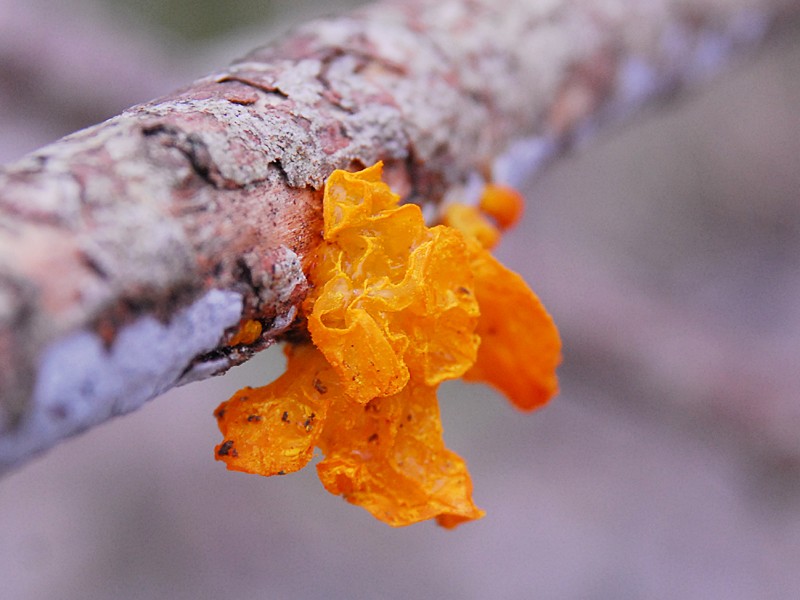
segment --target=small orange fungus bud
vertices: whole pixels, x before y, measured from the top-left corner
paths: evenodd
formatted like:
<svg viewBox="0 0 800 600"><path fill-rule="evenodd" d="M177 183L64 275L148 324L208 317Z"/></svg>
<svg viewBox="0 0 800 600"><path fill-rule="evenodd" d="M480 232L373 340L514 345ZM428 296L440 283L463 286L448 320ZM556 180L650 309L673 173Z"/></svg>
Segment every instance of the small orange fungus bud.
<svg viewBox="0 0 800 600"><path fill-rule="evenodd" d="M450 206L443 226L427 227L417 205L399 205L399 198L381 181L381 163L358 173L335 171L327 181L323 200L324 238L310 264L308 276L313 286L303 306L313 344L287 346L287 372L266 387L242 389L215 412L224 439L216 448L216 456L231 469L266 475L290 473L308 464L317 446L325 456L316 467L325 488L395 527L432 519L448 529L485 514L472 502L472 484L464 461L444 446L436 392L440 382L459 377L486 382L506 393L515 405L526 410L541 405L558 389L555 374L561 347L553 322L521 278L498 263L485 249L497 242L498 232L475 208ZM483 211L492 216L502 229L517 219L520 211L505 199L493 199ZM245 322L233 340L245 343Z"/></svg>
<svg viewBox="0 0 800 600"><path fill-rule="evenodd" d="M229 341L227 346L246 345L254 343L260 337L262 330L262 325L259 321L253 320L245 320L240 323L239 328Z"/></svg>
<svg viewBox="0 0 800 600"><path fill-rule="evenodd" d="M524 200L521 194L509 186L493 183L489 183L484 188L480 200L480 209L495 220L498 226L501 230L505 230L515 225L521 216L524 208Z"/></svg>
<svg viewBox="0 0 800 600"><path fill-rule="evenodd" d="M474 238L480 243L483 248L492 249L500 241L500 233L496 227L481 213L477 207L461 204L449 204L444 211L443 221L444 225L455 228L466 235Z"/></svg>

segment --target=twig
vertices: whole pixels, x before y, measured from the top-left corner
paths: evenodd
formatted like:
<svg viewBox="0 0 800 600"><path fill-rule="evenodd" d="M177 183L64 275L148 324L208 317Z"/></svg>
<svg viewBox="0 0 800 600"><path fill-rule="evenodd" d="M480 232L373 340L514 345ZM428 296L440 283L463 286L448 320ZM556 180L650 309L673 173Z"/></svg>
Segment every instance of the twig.
<svg viewBox="0 0 800 600"><path fill-rule="evenodd" d="M166 98L131 108L113 119L60 140L0 172L0 471L20 463L62 439L138 406L173 386L226 371L291 330L307 285L302 263L320 236L320 186L333 168L354 168L385 160L390 181L408 200L424 203L430 215L445 195L468 197L487 178L515 184L604 121L628 116L650 99L667 96L683 84L714 70L733 50L761 39L773 21L798 12L800 3L777 0L641 0L634 2L558 0L418 0L379 4L344 17L317 21ZM264 324L263 336L251 346L227 346L241 318L256 318Z"/></svg>

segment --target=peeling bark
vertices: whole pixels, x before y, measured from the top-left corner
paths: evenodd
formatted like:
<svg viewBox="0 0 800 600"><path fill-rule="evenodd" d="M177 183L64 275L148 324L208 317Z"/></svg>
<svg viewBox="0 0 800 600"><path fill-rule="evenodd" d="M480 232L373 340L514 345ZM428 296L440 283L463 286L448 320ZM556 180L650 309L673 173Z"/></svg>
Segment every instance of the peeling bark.
<svg viewBox="0 0 800 600"><path fill-rule="evenodd" d="M514 183L605 121L626 117L651 98L663 96L715 69L735 49L761 39L773 21L798 13L799 3L786 0L593 0L419 0L375 5L349 15L310 23L228 67L164 98L134 107L110 120L67 137L0 170L0 472L68 436L137 406L174 385L223 372L292 330L307 285L302 264L319 239L321 185L334 168L354 169L384 160L391 183L407 200L423 203L430 215L447 196L468 199L487 178ZM252 346L227 346L241 318L261 320L265 332Z"/></svg>

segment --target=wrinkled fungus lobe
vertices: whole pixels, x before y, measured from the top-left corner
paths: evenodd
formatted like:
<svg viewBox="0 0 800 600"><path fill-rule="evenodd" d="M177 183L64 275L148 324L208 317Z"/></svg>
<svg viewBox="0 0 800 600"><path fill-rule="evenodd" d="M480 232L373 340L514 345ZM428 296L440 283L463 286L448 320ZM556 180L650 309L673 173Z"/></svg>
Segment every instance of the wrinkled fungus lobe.
<svg viewBox="0 0 800 600"><path fill-rule="evenodd" d="M484 515L472 502L472 484L464 461L444 446L436 392L440 382L460 377L488 383L505 393L517 407L528 410L544 404L557 390L555 370L560 358L560 341L552 320L522 279L496 261L486 249L494 243L478 213L461 219L444 217L446 224L428 228L417 205L399 205L399 198L381 181L381 163L357 173L335 171L326 182L323 204L324 236L307 273L313 286L303 306L312 343L287 346L287 371L267 387L242 389L215 412L224 438L215 453L231 469L266 475L285 474L306 466L318 447L324 456L316 468L326 490L364 508L389 525L402 526L433 518L449 528ZM515 198L503 191L484 207L483 199L479 210L503 229L520 215Z"/></svg>

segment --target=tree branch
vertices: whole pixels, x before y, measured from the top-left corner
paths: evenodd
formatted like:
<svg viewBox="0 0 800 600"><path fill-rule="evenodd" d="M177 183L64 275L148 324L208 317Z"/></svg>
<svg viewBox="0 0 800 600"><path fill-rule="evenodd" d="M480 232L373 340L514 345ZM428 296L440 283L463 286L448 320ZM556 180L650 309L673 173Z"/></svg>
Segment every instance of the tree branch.
<svg viewBox="0 0 800 600"><path fill-rule="evenodd" d="M343 17L314 22L171 95L133 108L106 122L67 137L0 170L0 472L63 440L116 414L128 412L171 387L226 371L297 327L297 307L307 288L302 264L320 236L320 187L332 169L362 167L384 159L391 184L409 200L423 203L432 217L444 196L470 197L486 178L516 184L599 124L628 116L652 98L663 97L716 68L732 51L761 39L771 23L798 12L800 3L786 0L639 0L635 2L559 0L419 0L375 5ZM228 346L241 318L258 319L265 326L261 338L249 346Z"/></svg>

